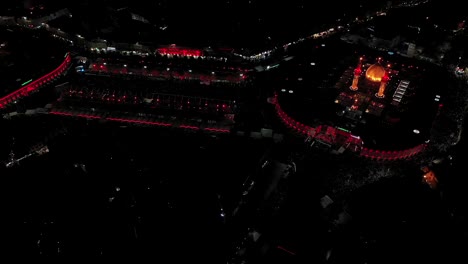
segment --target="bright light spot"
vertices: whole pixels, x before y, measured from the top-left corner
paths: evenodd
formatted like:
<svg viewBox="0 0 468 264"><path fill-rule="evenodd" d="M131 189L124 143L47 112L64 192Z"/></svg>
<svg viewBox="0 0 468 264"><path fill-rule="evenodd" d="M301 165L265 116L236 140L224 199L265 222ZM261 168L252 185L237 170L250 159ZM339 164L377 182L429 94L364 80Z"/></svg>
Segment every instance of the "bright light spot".
<svg viewBox="0 0 468 264"><path fill-rule="evenodd" d="M165 69L168 71L170 71L170 68Z"/></svg>
<svg viewBox="0 0 468 264"><path fill-rule="evenodd" d="M311 62L310 65L315 66L317 64L315 62Z"/></svg>
<svg viewBox="0 0 468 264"><path fill-rule="evenodd" d="M190 73L193 71L190 69L187 71Z"/></svg>
<svg viewBox="0 0 468 264"><path fill-rule="evenodd" d="M321 44L322 48L323 47L327 46L325 44Z"/></svg>
<svg viewBox="0 0 468 264"><path fill-rule="evenodd" d="M120 187L115 187L115 189L118 193L120 191Z"/></svg>
<svg viewBox="0 0 468 264"><path fill-rule="evenodd" d="M147 66L145 64L144 69L147 69Z"/></svg>
<svg viewBox="0 0 468 264"><path fill-rule="evenodd" d="M127 65L125 64L122 66L127 67Z"/></svg>
<svg viewBox="0 0 468 264"><path fill-rule="evenodd" d="M415 130L414 128L413 133L418 134L420 133L420 131L416 129Z"/></svg>
<svg viewBox="0 0 468 264"><path fill-rule="evenodd" d="M286 89L281 89L281 92L286 92Z"/></svg>
<svg viewBox="0 0 468 264"><path fill-rule="evenodd" d="M292 94L295 92L293 90L289 90L289 93Z"/></svg>

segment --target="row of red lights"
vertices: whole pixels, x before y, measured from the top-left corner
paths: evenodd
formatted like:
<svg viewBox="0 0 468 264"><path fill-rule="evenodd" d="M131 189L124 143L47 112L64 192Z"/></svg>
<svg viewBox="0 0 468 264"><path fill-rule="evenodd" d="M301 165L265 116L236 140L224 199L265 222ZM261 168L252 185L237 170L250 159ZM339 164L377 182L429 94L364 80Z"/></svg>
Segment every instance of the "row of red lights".
<svg viewBox="0 0 468 264"><path fill-rule="evenodd" d="M416 155L420 153L426 148L426 144L421 144L407 150L395 151L386 151L374 150L366 148L363 148L360 153L360 155L368 158L380 160L393 160L404 159L409 158Z"/></svg>
<svg viewBox="0 0 468 264"><path fill-rule="evenodd" d="M421 152L426 148L426 144L421 144L412 148L404 150L398 151L386 151L376 150L365 148L361 149L360 156L368 158L380 160L393 160L404 159L409 158ZM280 105L278 101L277 95L275 95L275 108L278 115L285 124L290 128L299 133L304 135L308 135L308 131L314 128L308 126L300 123L296 121L290 117L282 110Z"/></svg>
<svg viewBox="0 0 468 264"><path fill-rule="evenodd" d="M170 77L183 80L185 79L189 80L190 79L197 79L205 81L215 80L219 78L212 75L206 75L194 73L186 72L182 74L176 71L170 71L146 70L148 69L141 70L137 70L133 69L132 74L144 76L149 76ZM128 68L125 67L121 68L115 68L111 71L107 65L99 64L93 64L91 70L91 71L96 72L102 72L114 74L128 74ZM236 75L232 75L223 76L223 79L232 82L240 82L247 79L247 75L242 74Z"/></svg>
<svg viewBox="0 0 468 264"><path fill-rule="evenodd" d="M157 50L159 54L165 55L180 56L193 56L198 57L203 55L202 51L200 50L194 49L190 49L172 48L160 48Z"/></svg>
<svg viewBox="0 0 468 264"><path fill-rule="evenodd" d="M229 112L233 109L228 102L224 103L220 103L210 99L209 103L205 98L204 104L199 98L197 101L196 97L193 101L178 102L182 99L173 98L164 98L162 101L159 97L154 100L154 104L157 106L165 105L169 106L173 105L182 110L185 107L190 109L207 110L207 108L212 108L216 107L216 111ZM87 93L83 93L83 91L69 90L67 96L70 98L76 98L98 100L107 103L131 103L135 104L142 103L143 99L134 95L132 103L131 101L131 97L127 97L126 95L120 96L121 95L116 96L114 94L102 96L101 94Z"/></svg>
<svg viewBox="0 0 468 264"><path fill-rule="evenodd" d="M40 88L61 75L68 67L71 63L71 59L69 54L67 54L64 61L57 68L51 72L28 84L9 94L1 98L0 99L0 108L4 108L10 103L20 98L27 96L32 92Z"/></svg>
<svg viewBox="0 0 468 264"><path fill-rule="evenodd" d="M277 95L275 95L275 108L277 112L278 115L285 124L297 132L304 135L308 135L309 131L313 128L296 121L287 115L282 109L278 101Z"/></svg>
<svg viewBox="0 0 468 264"><path fill-rule="evenodd" d="M107 117L106 120L119 122L130 123L161 126L168 127L175 127L173 124L160 122L148 121L137 120L125 118L119 118ZM102 117L97 115L75 114L57 111L51 111L48 113L55 115L67 116L74 117L79 117L89 119L100 119L104 117ZM230 131L229 129L213 128L203 128L203 130L214 132L223 133L229 133ZM201 128L196 126L186 125L180 125L179 128L195 130L200 130Z"/></svg>

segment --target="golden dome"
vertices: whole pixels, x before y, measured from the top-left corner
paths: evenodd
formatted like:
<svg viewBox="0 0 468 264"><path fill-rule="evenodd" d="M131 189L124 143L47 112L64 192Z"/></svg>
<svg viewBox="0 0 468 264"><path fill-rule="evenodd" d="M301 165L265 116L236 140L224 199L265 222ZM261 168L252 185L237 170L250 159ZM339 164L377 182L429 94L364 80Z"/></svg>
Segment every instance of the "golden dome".
<svg viewBox="0 0 468 264"><path fill-rule="evenodd" d="M366 78L371 81L375 82L379 82L381 81L383 76L385 76L386 72L384 68L384 67L379 64L373 64L367 69L366 74Z"/></svg>

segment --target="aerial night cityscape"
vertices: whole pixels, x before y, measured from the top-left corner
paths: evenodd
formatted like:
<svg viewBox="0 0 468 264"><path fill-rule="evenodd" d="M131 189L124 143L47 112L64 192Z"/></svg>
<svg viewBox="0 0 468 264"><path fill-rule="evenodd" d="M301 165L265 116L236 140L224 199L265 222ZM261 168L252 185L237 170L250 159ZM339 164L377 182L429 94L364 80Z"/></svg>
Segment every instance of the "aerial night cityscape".
<svg viewBox="0 0 468 264"><path fill-rule="evenodd" d="M463 163L468 161L467 115L468 111L468 12L456 1L428 0L275 1L257 0L180 1L174 0L6 0L0 2L0 176L2 191L2 256L11 264L26 259L61 259L66 263L82 258L90 261L128 258L134 263L210 263L229 264L285 263L362 264L411 263L468 263L468 175Z"/></svg>

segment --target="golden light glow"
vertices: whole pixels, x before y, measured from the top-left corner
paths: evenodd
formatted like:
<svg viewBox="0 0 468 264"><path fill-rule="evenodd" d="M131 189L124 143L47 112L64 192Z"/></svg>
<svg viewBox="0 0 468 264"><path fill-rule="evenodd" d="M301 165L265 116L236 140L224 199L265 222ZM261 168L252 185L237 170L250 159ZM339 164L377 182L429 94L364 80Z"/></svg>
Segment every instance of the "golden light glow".
<svg viewBox="0 0 468 264"><path fill-rule="evenodd" d="M358 89L359 75L355 75L353 79L352 85L351 85L350 89L353 91L357 91Z"/></svg>
<svg viewBox="0 0 468 264"><path fill-rule="evenodd" d="M366 74L366 78L371 81L376 82L380 82L385 74L385 68L378 64L373 64L367 69Z"/></svg>
<svg viewBox="0 0 468 264"><path fill-rule="evenodd" d="M431 187L429 188L436 189L438 185L438 180L434 172L427 167L423 167L422 170L424 173L423 177L423 181Z"/></svg>
<svg viewBox="0 0 468 264"><path fill-rule="evenodd" d="M381 82L378 92L376 95L376 97L380 98L384 98L385 97L384 93L386 88L386 82Z"/></svg>

